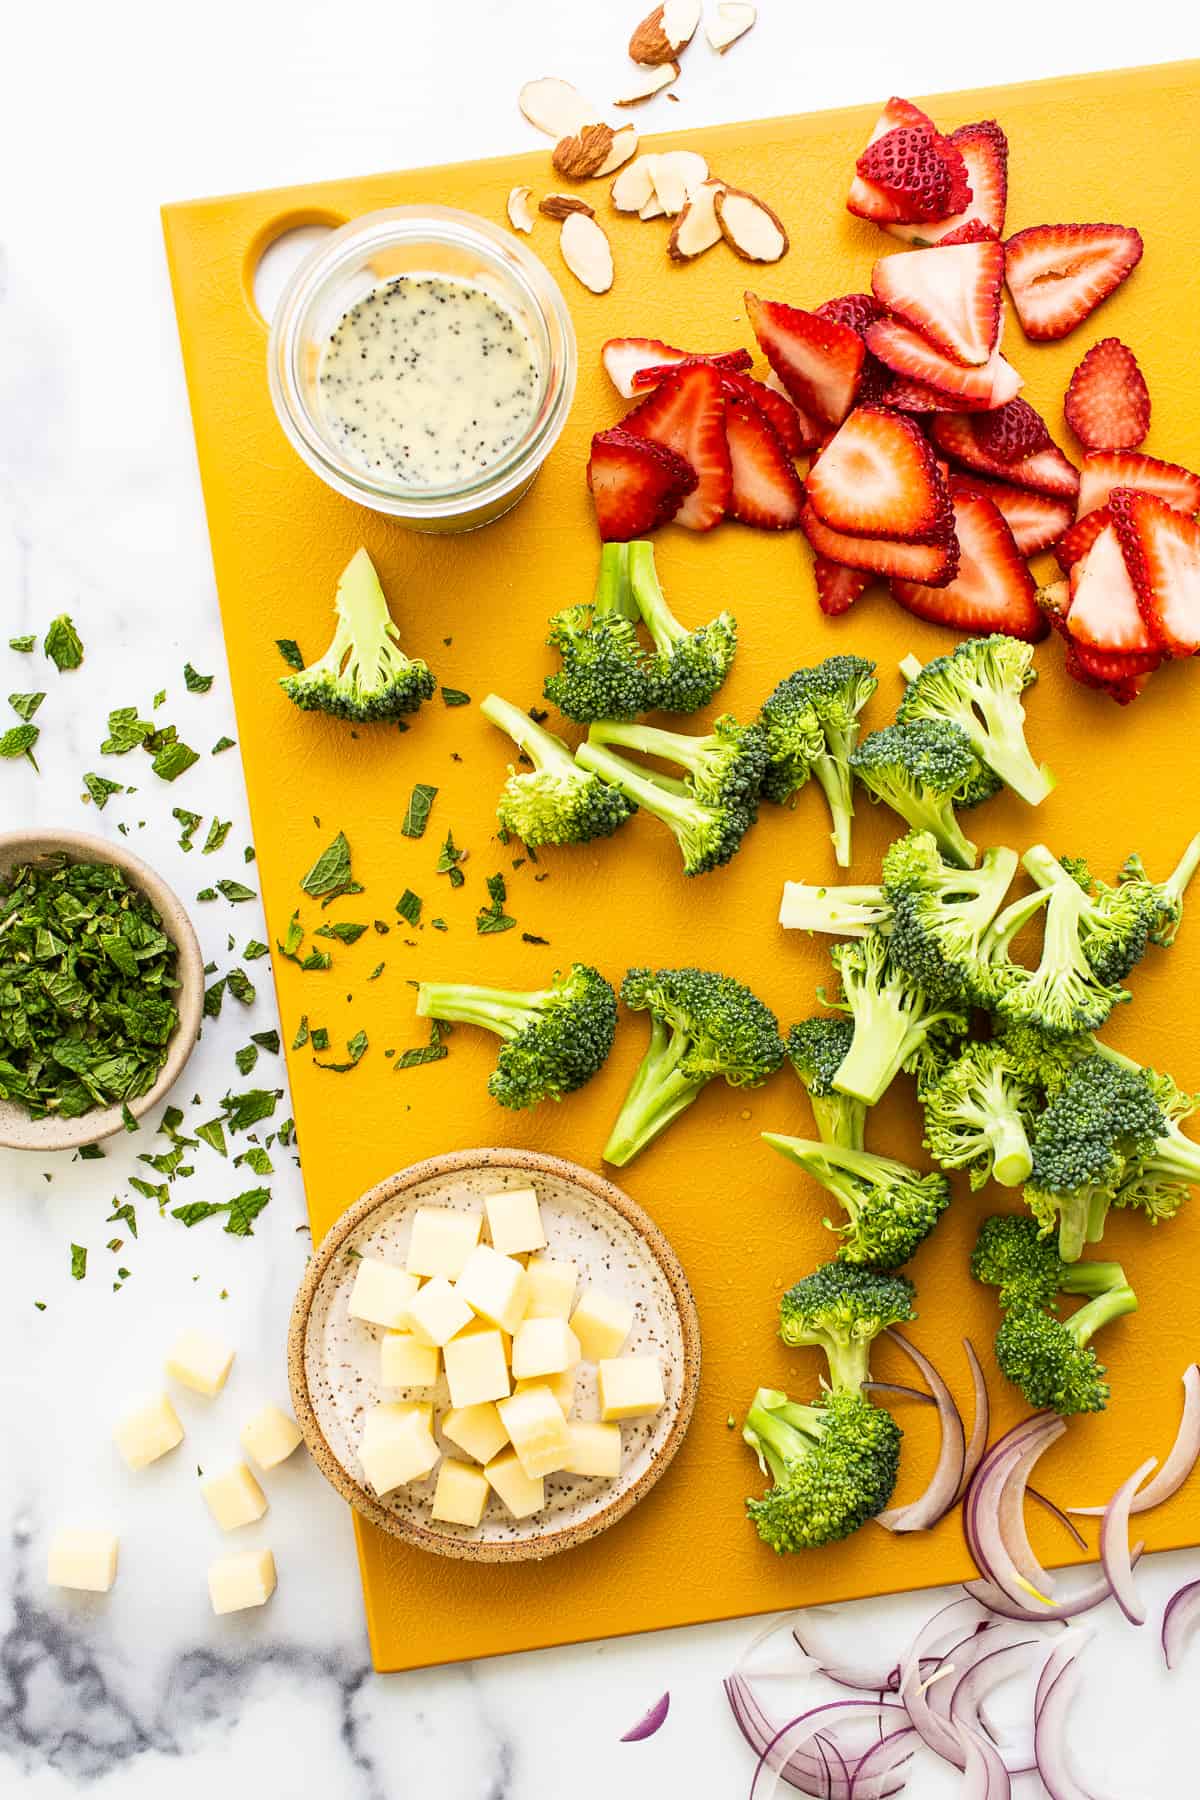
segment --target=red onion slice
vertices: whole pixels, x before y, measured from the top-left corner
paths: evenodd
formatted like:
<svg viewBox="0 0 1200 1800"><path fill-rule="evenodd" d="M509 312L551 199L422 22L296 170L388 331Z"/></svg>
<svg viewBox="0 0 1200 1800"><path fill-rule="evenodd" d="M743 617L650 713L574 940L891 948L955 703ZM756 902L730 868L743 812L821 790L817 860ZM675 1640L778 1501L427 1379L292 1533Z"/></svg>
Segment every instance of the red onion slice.
<svg viewBox="0 0 1200 1800"><path fill-rule="evenodd" d="M652 1705L638 1722L622 1735L619 1741L624 1743L639 1742L651 1737L660 1730L668 1715L670 1704L670 1692L667 1691Z"/></svg>
<svg viewBox="0 0 1200 1800"><path fill-rule="evenodd" d="M1092 1582L1051 1606L1034 1608L1013 1600L986 1578L963 1584L965 1593L987 1610L1009 1619L1029 1623L1067 1622L1102 1604L1111 1596L1112 1589L1107 1576L1102 1573ZM1131 1564L1135 1568L1145 1548L1144 1542L1139 1540L1131 1553Z"/></svg>
<svg viewBox="0 0 1200 1800"><path fill-rule="evenodd" d="M965 1760L959 1732L936 1715L926 1697L922 1666L935 1639L946 1632L948 1616L961 1611L965 1602L952 1602L927 1621L901 1658L900 1700L907 1710L912 1724L924 1743L943 1760L961 1769Z"/></svg>
<svg viewBox="0 0 1200 1800"><path fill-rule="evenodd" d="M998 1521L1001 1537L1015 1565L1026 1582L1048 1597L1053 1597L1057 1585L1054 1577L1045 1569L1036 1555L1029 1540L1025 1517L1025 1499L1030 1473L1050 1441L1048 1433L1047 1439L1035 1438L1026 1448L999 1494Z"/></svg>
<svg viewBox="0 0 1200 1800"><path fill-rule="evenodd" d="M816 1723L800 1742L785 1753L778 1749L784 1733L796 1730L800 1725L826 1715L839 1715L844 1723L846 1713L878 1714L881 1723L885 1713L902 1719L905 1710L894 1702L856 1700L824 1703L779 1726L767 1716L747 1678L736 1673L723 1683L738 1728L762 1764L768 1752L777 1747L771 1774L817 1800L849 1800L852 1771L838 1746L832 1743L828 1718L825 1724ZM838 1769L830 1769L829 1751L837 1758ZM810 1736L814 1741L814 1749L807 1748ZM851 1758L851 1764L856 1767L858 1758Z"/></svg>
<svg viewBox="0 0 1200 1800"><path fill-rule="evenodd" d="M965 1464L966 1446L962 1420L949 1389L934 1365L898 1332L889 1327L886 1334L918 1368L928 1383L938 1410L941 1438L938 1460L927 1487L919 1498L903 1506L889 1509L877 1516L877 1523L889 1531L901 1533L930 1529L952 1508L959 1489Z"/></svg>
<svg viewBox="0 0 1200 1800"><path fill-rule="evenodd" d="M829 1739L825 1728L833 1722L827 1716L833 1713L844 1715L847 1710L877 1714L883 1711L902 1713L902 1707L886 1702L854 1700L823 1703L786 1722L762 1748L750 1788L750 1800L756 1800L761 1776L767 1768L777 1781L790 1764L798 1751L803 1749L811 1739L819 1739L822 1762L831 1753L840 1765L840 1771L836 1774L826 1766L827 1792L833 1794L835 1784L839 1792L850 1793L850 1774L837 1746ZM803 1729L803 1737L786 1751L783 1747L787 1738Z"/></svg>
<svg viewBox="0 0 1200 1800"><path fill-rule="evenodd" d="M1157 1475L1134 1498L1130 1513L1138 1514L1163 1503L1174 1495L1187 1479L1200 1459L1200 1366L1193 1364L1184 1372L1183 1381L1185 1395L1182 1416L1175 1441ZM1106 1508L1101 1506L1069 1508L1077 1516L1102 1516Z"/></svg>
<svg viewBox="0 0 1200 1800"><path fill-rule="evenodd" d="M984 1371L970 1338L963 1338L962 1343L972 1378L974 1393L974 1409L971 1435L966 1447L963 1471L954 1503L961 1501L985 1453L990 1426L990 1403Z"/></svg>
<svg viewBox="0 0 1200 1800"><path fill-rule="evenodd" d="M988 1648L988 1640L982 1640L982 1653L963 1672L955 1684L950 1698L949 1723L959 1730L987 1735L981 1715L982 1703L992 1690L1029 1665L1031 1654L1039 1648L1039 1640L1027 1637L995 1648ZM1030 1773L1037 1765L1031 1749L1028 1755L1017 1757L1000 1754L1009 1775Z"/></svg>
<svg viewBox="0 0 1200 1800"><path fill-rule="evenodd" d="M793 1626L792 1635L799 1648L817 1667L821 1673L841 1686L867 1693L879 1693L883 1691L895 1691L898 1684L898 1673L895 1666L882 1676L878 1669L855 1664L836 1652L823 1648L814 1641L808 1615L803 1615Z"/></svg>
<svg viewBox="0 0 1200 1800"><path fill-rule="evenodd" d="M1027 1486L1026 1491L1027 1497L1051 1515L1073 1539L1080 1549L1086 1550L1088 1546L1085 1537L1065 1511L1046 1495L1034 1488Z"/></svg>
<svg viewBox="0 0 1200 1800"><path fill-rule="evenodd" d="M1157 1466L1157 1458L1149 1458L1119 1487L1105 1510L1100 1527L1099 1546L1102 1567L1109 1580L1118 1605L1132 1624L1141 1626L1145 1621L1146 1613L1134 1580L1128 1537L1131 1506L1134 1495L1141 1484Z"/></svg>
<svg viewBox="0 0 1200 1800"><path fill-rule="evenodd" d="M1023 1487L1039 1456L1067 1429L1063 1421L1054 1415L1037 1415L1009 1434L984 1459L967 1495L964 1523L968 1544L982 1573L1014 1603L1027 1609L1031 1586L1019 1563L1030 1559L1035 1570L1040 1567L1020 1539L1024 1533L1015 1530Z"/></svg>
<svg viewBox="0 0 1200 1800"><path fill-rule="evenodd" d="M882 1738L860 1759L853 1777L850 1800L884 1800L884 1795L900 1791L898 1787L891 1785L899 1770L912 1759L914 1747L919 1740L915 1729L909 1724Z"/></svg>
<svg viewBox="0 0 1200 1800"><path fill-rule="evenodd" d="M863 1383L863 1391L872 1394L893 1396L899 1400L914 1401L924 1404L935 1404L933 1395L916 1388L897 1383L871 1380Z"/></svg>
<svg viewBox="0 0 1200 1800"><path fill-rule="evenodd" d="M1200 1581L1194 1581L1178 1589L1170 1598L1165 1609L1162 1624L1161 1639L1166 1665L1169 1670L1177 1667L1195 1631L1200 1624Z"/></svg>
<svg viewBox="0 0 1200 1800"><path fill-rule="evenodd" d="M962 1738L964 1749L964 1779L960 1791L961 1800L1011 1800L1012 1789L1010 1776L1002 1757L996 1747L977 1731L962 1731Z"/></svg>
<svg viewBox="0 0 1200 1800"><path fill-rule="evenodd" d="M1040 1704L1036 1706L1034 1733L1038 1773L1051 1800L1104 1800L1101 1796L1081 1785L1072 1768L1066 1740L1066 1722L1078 1683L1078 1671L1075 1660L1083 1646L1072 1647L1055 1678L1039 1686Z"/></svg>

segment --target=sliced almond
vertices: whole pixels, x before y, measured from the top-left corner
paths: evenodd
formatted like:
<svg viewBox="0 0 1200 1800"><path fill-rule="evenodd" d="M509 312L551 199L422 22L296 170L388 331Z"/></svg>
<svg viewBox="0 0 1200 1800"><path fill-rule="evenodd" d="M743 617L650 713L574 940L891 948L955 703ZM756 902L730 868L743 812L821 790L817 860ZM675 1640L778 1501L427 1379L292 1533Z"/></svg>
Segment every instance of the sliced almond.
<svg viewBox="0 0 1200 1800"><path fill-rule="evenodd" d="M510 223L514 230L528 233L532 232L534 221L531 205L532 189L527 186L515 186L510 191L507 202L507 212Z"/></svg>
<svg viewBox="0 0 1200 1800"><path fill-rule="evenodd" d="M701 14L701 0L663 0L635 29L629 42L629 54L636 63L654 66L673 61L691 40L699 23Z"/></svg>
<svg viewBox="0 0 1200 1800"><path fill-rule="evenodd" d="M573 213L582 212L594 218L594 208L582 199L575 196L561 193L552 193L547 195L539 202L538 211L545 216L560 222Z"/></svg>
<svg viewBox="0 0 1200 1800"><path fill-rule="evenodd" d="M722 228L716 216L715 204L716 196L725 190L720 180L710 180L702 183L686 203L671 230L668 245L669 254L673 260L689 261L711 248L722 239Z"/></svg>
<svg viewBox="0 0 1200 1800"><path fill-rule="evenodd" d="M599 110L584 99L571 84L557 78L545 77L523 84L518 97L520 109L529 122L555 140L578 134L585 126L599 120Z"/></svg>
<svg viewBox="0 0 1200 1800"><path fill-rule="evenodd" d="M648 100L678 79L680 71L679 63L673 61L645 68L636 82L620 97L613 102L614 106L625 107L636 105Z"/></svg>
<svg viewBox="0 0 1200 1800"><path fill-rule="evenodd" d="M726 187L714 196L715 215L722 234L736 254L744 260L765 263L777 262L789 249L789 239L783 223L767 204L746 191Z"/></svg>
<svg viewBox="0 0 1200 1800"><path fill-rule="evenodd" d="M619 128L615 133L610 154L597 172L599 176L604 177L613 174L635 155L639 140L636 128L631 124Z"/></svg>
<svg viewBox="0 0 1200 1800"><path fill-rule="evenodd" d="M613 283L613 261L610 243L602 227L588 213L574 212L563 221L560 234L560 249L567 267L585 287L597 295L607 292Z"/></svg>
<svg viewBox="0 0 1200 1800"><path fill-rule="evenodd" d="M666 216L665 210L654 191L639 211L639 216L641 220L645 221Z"/></svg>
<svg viewBox="0 0 1200 1800"><path fill-rule="evenodd" d="M708 167L704 157L693 151L671 151L658 156L655 160L652 179L657 198L664 212L672 218L680 213L688 199L708 177Z"/></svg>
<svg viewBox="0 0 1200 1800"><path fill-rule="evenodd" d="M656 158L648 154L642 154L626 164L613 182L610 192L613 206L617 211L629 213L637 212L654 197L653 178L653 168Z"/></svg>
<svg viewBox="0 0 1200 1800"><path fill-rule="evenodd" d="M553 166L562 175L570 179L583 179L597 175L610 154L615 136L611 126L593 123L584 126L577 134L563 137L556 143L552 157Z"/></svg>
<svg viewBox="0 0 1200 1800"><path fill-rule="evenodd" d="M720 0L715 9L715 17L709 16L705 23L706 36L712 49L722 54L755 24L757 16L757 7L746 0Z"/></svg>

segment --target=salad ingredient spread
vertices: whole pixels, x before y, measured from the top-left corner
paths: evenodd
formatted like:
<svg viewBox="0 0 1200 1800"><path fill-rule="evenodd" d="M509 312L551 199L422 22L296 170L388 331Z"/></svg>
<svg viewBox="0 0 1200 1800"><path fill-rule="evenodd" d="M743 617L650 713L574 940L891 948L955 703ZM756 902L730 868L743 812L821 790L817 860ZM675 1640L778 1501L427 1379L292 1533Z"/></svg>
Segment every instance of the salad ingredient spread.
<svg viewBox="0 0 1200 1800"><path fill-rule="evenodd" d="M359 548L339 578L335 602L336 627L332 643L322 657L299 672L280 678L280 687L301 710L317 710L357 722L391 722L417 710L433 693L437 682L424 661L405 657L376 570L365 548Z"/></svg>

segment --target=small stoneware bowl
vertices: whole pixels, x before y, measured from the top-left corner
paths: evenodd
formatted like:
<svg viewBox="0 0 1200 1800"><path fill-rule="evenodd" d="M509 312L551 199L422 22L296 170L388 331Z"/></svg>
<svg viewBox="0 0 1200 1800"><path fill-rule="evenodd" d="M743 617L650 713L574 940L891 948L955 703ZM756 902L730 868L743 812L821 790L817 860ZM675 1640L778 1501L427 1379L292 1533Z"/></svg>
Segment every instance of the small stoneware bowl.
<svg viewBox="0 0 1200 1800"><path fill-rule="evenodd" d="M0 833L0 875L6 875L14 866L64 852L74 862L103 862L117 867L150 901L162 920L163 930L176 946L179 987L174 996L180 1020L168 1044L166 1060L153 1087L129 1103L130 1112L138 1119L164 1097L182 1071L196 1043L201 1022L204 991L203 958L194 929L179 899L154 871L126 849L89 834L70 831ZM77 1118L31 1118L24 1107L0 1098L0 1146L39 1151L70 1149L96 1142L124 1129L121 1107L97 1108Z"/></svg>
<svg viewBox="0 0 1200 1800"><path fill-rule="evenodd" d="M593 1172L561 1159L519 1149L494 1148L452 1152L409 1167L370 1190L337 1221L313 1256L294 1305L288 1341L289 1378L295 1413L311 1453L327 1479L359 1513L386 1532L438 1555L491 1563L543 1559L592 1538L625 1515L663 1475L687 1432L699 1383L700 1337L696 1308L685 1275L671 1246L647 1214L621 1190ZM551 1256L571 1259L579 1267L579 1291L590 1282L633 1305L635 1322L623 1354L656 1354L661 1362L666 1403L657 1415L624 1423L622 1471L613 1481L553 1474L545 1478L546 1507L535 1517L515 1521L494 1495L478 1528L464 1527L432 1520L430 1506L437 1473L381 1499L366 1485L357 1452L365 1417L374 1405L403 1398L432 1399L438 1417L449 1402L443 1373L436 1390L408 1393L380 1386L380 1330L348 1316L348 1301L361 1255L403 1263L415 1210L424 1203L481 1214L485 1194L532 1186L537 1193ZM598 1418L594 1365L580 1366L575 1417ZM439 1437L446 1455L464 1453Z"/></svg>

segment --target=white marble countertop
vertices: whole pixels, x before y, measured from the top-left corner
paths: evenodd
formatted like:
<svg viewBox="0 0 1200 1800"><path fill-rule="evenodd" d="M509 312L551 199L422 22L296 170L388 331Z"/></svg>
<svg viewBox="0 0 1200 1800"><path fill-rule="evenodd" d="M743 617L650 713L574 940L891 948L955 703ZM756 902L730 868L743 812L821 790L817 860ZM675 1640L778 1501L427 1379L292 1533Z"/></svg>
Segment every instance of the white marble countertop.
<svg viewBox="0 0 1200 1800"><path fill-rule="evenodd" d="M213 1791L371 1800L548 1800L557 1794L654 1796L670 1785L705 1797L743 1794L752 1769L718 1685L754 1628L736 1623L399 1677L371 1674L348 1513L301 1454L267 1479L272 1511L245 1539L274 1546L281 1585L264 1612L214 1619L204 1569L222 1545L195 1491L195 1466L234 1460L239 1419L267 1397L286 1403L282 1329L308 1246L300 1181L289 1154L277 1152L273 1202L248 1242L208 1224L189 1232L139 1201L139 1235L105 1221L145 1148L146 1132L109 1142L105 1163L0 1152L5 1231L0 1274L0 1520L0 1791L46 1800L86 1787L121 1800L163 1792L194 1800ZM455 7L391 0L217 0L183 11L130 0L115 8L68 3L8 10L0 130L0 666L5 692L45 685L39 777L24 763L0 767L0 828L58 824L127 837L188 900L215 876L246 877L247 814L237 753L206 754L223 732L236 737L157 211L162 200L497 152L537 142L514 107L522 79L557 72L602 97L621 73L637 0L463 0ZM910 31L896 7L869 0L847 9L762 0L757 32L723 60L696 46L673 106L658 100L649 116L678 126L1195 54L1196 38L1174 0L1090 13L1014 0L1002 12L928 0ZM1184 1554L1143 1565L1152 1625L1138 1634L1105 1613L1075 1730L1087 1771L1121 1799L1194 1791L1194 1758L1151 1638L1165 1596L1200 1565ZM111 1421L128 1395L146 1387L182 1322L220 1332L240 1353L222 1402L183 1401L187 1447L135 1480L110 1446ZM148 702L166 686L165 716L206 756L176 789L151 778L98 814L79 799L111 706ZM120 1581L109 1597L75 1598L45 1586L47 1534L66 1523L109 1524L122 1534ZM200 1045L183 1085L216 1101L229 1084L233 1050L276 1020L267 962L249 965L260 992L248 1015L230 1001ZM841 1609L846 1640L892 1657L937 1602L930 1595ZM88 648L84 668L66 676L3 645L64 609L73 614ZM207 955L225 957L226 933L265 936L256 904L194 907ZM178 850L174 804L234 822L224 850L208 858ZM665 1687L674 1697L668 1725L652 1742L626 1747L617 1737ZM221 1199L249 1184L208 1156L185 1197ZM933 1797L958 1791L952 1771L921 1762L909 1791ZM217 677L208 696L183 692L184 660ZM88 1246L88 1279L70 1279L70 1243ZM274 1058L263 1057L255 1077L275 1081Z"/></svg>

